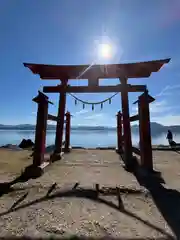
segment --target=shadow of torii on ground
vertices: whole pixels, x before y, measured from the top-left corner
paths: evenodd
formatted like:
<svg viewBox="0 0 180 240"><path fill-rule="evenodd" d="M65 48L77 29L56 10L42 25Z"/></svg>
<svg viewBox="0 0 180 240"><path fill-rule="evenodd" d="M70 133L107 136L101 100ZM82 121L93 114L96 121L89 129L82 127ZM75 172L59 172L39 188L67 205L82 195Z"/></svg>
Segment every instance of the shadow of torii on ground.
<svg viewBox="0 0 180 240"><path fill-rule="evenodd" d="M131 212L124 207L123 203L119 206L110 201L106 200L99 196L99 194L96 190L92 189L76 188L74 188L69 190L59 191L53 194L50 194L52 190L49 190L49 194L46 194L45 196L21 205L17 206L15 202L14 207L15 208L12 207L8 210L4 212L0 213L0 217L11 213L38 203L40 203L44 201L48 201L58 197L59 198L66 197L73 198L71 197L81 198L85 198L103 204L116 210L130 217L139 221L145 225L155 230L166 237L170 238L168 239L173 239L173 237L162 229L152 224L146 220L143 219L137 215ZM22 196L22 200L28 195L24 194L26 195ZM135 192L131 194L139 194L139 192ZM125 191L129 191L126 188ZM112 195L112 192L109 194Z"/></svg>
<svg viewBox="0 0 180 240"><path fill-rule="evenodd" d="M174 189L168 189L163 186L165 182L163 178L159 175L156 174L142 175L139 171L135 170L134 173L135 176L140 185L142 185L147 189L148 189L150 193L155 204L162 215L175 235L179 240L180 237L180 192Z"/></svg>

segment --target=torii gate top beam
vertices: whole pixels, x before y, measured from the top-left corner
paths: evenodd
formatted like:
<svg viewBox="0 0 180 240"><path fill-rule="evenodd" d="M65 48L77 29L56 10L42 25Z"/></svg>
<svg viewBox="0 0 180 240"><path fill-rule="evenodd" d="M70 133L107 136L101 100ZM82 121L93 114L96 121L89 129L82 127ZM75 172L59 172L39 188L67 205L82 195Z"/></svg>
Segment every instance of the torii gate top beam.
<svg viewBox="0 0 180 240"><path fill-rule="evenodd" d="M41 79L61 79L59 80L68 79L88 79L111 78L120 78L124 77L129 78L142 78L149 77L152 72L158 72L162 66L170 61L170 57L169 59L165 59L152 61L132 63L122 64L118 64L96 65L49 65L29 63L24 63L24 66L29 68L34 74L39 74Z"/></svg>

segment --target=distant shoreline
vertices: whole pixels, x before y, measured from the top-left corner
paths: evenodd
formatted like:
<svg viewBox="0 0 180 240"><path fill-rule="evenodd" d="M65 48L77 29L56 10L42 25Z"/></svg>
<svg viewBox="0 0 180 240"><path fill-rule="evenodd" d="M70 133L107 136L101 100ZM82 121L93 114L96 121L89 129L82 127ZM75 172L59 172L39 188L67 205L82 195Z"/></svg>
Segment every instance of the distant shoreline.
<svg viewBox="0 0 180 240"><path fill-rule="evenodd" d="M180 133L180 125L166 126L164 126L155 122L151 122L151 134L154 135L158 135L164 133L168 133L166 132L170 129L173 133ZM9 125L6 125L0 124L0 130L3 131L35 131L37 126L29 124ZM117 128L113 126L71 126L71 130L78 131L116 131ZM131 126L132 134L139 134L139 127L137 124ZM47 125L47 131L56 131L56 125Z"/></svg>
<svg viewBox="0 0 180 240"><path fill-rule="evenodd" d="M116 127L86 127L88 128L84 127L73 127L72 125L71 129L74 130L85 130L83 131L90 130L116 130ZM24 131L22 130L26 131L24 130L31 131L35 131L36 129L36 127L25 128L13 127L3 127L5 128L0 128L0 130L19 130ZM49 131L56 131L56 126L54 127L48 126L47 129Z"/></svg>

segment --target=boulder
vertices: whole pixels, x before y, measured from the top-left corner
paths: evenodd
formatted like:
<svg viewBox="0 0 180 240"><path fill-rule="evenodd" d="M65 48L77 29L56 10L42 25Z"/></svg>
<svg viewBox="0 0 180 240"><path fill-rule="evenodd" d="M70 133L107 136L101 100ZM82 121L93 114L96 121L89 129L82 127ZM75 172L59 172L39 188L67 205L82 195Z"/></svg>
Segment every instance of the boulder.
<svg viewBox="0 0 180 240"><path fill-rule="evenodd" d="M17 151L21 151L22 149L16 145L8 144L3 146L0 148L5 148L5 149Z"/></svg>
<svg viewBox="0 0 180 240"><path fill-rule="evenodd" d="M28 148L32 148L34 145L34 144L31 139L23 139L19 145L20 148L24 149Z"/></svg>

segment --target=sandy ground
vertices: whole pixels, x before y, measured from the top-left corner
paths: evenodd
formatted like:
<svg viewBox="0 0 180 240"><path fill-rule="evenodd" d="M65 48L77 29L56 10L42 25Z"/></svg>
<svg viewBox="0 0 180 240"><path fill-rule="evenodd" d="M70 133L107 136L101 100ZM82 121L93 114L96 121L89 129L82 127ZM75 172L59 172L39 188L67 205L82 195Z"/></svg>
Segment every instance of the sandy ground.
<svg viewBox="0 0 180 240"><path fill-rule="evenodd" d="M71 154L66 154L61 161L55 162L48 168L43 176L37 179L32 179L25 183L19 183L14 186L11 192L5 194L0 197L0 237L19 236L42 237L68 237L74 235L79 236L96 237L112 237L124 239L169 239L173 234L180 240L180 219L177 217L180 216L180 199L178 191L180 187L180 154L176 152L167 152L155 151L154 155L155 169L161 171L165 182L163 186L159 191L162 195L153 192L149 193L145 188L139 184L134 175L124 170L122 161L116 153L112 150L72 150ZM10 181L21 172L21 169L30 164L32 160L27 157L31 154L27 151L20 151L16 152L7 150L0 150L0 182ZM102 192L98 197L94 196L96 183L109 190L109 195ZM121 190L121 199L123 203L119 206L115 188L118 186ZM173 218L166 210L172 203L173 214L177 215ZM56 187L48 197L46 195L51 186L56 182ZM23 198L16 206L12 206L19 198ZM160 205L166 201L166 196L170 205ZM76 182L78 186L75 190L73 188ZM168 189L172 189L170 193Z"/></svg>
<svg viewBox="0 0 180 240"><path fill-rule="evenodd" d="M17 151L6 149L0 148L0 182L9 181L13 179L19 175L24 168L32 163L32 159L30 158L29 157L31 153L32 152L27 150Z"/></svg>

